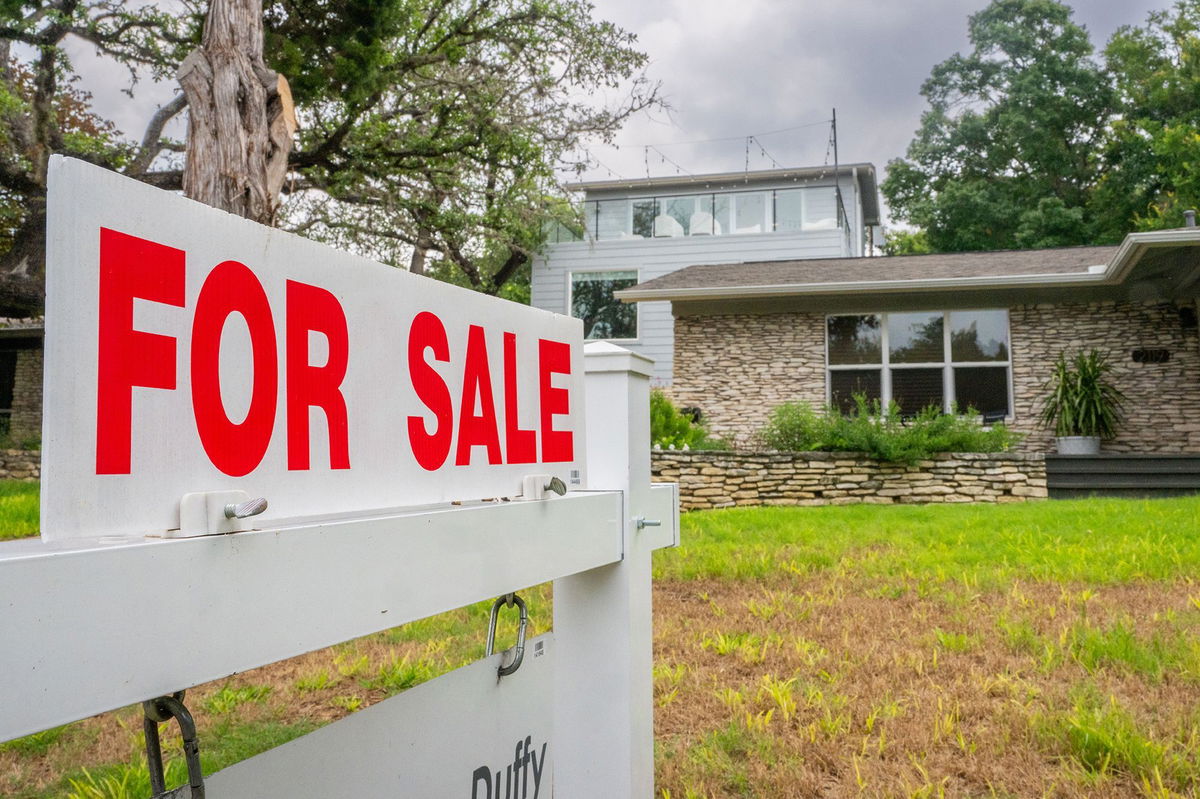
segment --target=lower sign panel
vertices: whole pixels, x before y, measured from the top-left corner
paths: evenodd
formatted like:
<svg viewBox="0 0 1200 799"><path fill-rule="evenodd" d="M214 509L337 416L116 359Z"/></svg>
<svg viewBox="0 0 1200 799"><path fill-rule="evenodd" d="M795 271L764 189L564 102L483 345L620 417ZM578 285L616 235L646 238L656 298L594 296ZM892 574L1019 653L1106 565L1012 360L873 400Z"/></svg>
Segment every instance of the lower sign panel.
<svg viewBox="0 0 1200 799"><path fill-rule="evenodd" d="M305 797L438 797L472 799L548 799L552 796L552 633L528 640L523 663L515 673L498 680L497 673L502 655L497 654L423 684L291 742L218 772L206 781L209 799L261 799Z"/></svg>

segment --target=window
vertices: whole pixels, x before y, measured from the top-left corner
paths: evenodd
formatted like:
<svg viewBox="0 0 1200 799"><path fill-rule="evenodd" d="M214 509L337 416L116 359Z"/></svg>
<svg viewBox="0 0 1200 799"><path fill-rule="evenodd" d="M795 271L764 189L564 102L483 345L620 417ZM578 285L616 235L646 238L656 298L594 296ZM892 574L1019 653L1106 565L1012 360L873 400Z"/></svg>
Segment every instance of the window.
<svg viewBox="0 0 1200 799"><path fill-rule="evenodd" d="M962 311L827 316L827 382L829 403L845 412L853 407L853 393L865 394L869 400L896 401L904 415L912 415L931 405L949 411L952 406L976 409L987 421L999 420L1011 414L1011 367L1008 342L1008 315L1006 310Z"/></svg>
<svg viewBox="0 0 1200 799"><path fill-rule="evenodd" d="M614 292L631 287L638 282L637 270L579 272L570 274L570 311L572 316L584 320L584 339L637 339L637 308L635 304L624 303L613 297Z"/></svg>
<svg viewBox="0 0 1200 799"><path fill-rule="evenodd" d="M838 225L836 194L833 186L775 191L774 203L774 227L776 231L808 231L837 229Z"/></svg>
<svg viewBox="0 0 1200 799"><path fill-rule="evenodd" d="M842 226L834 188L829 186L813 187L596 200L584 201L582 208L585 235L592 240L609 240L713 236L783 232L790 233L832 230ZM570 237L555 237L552 241L571 241Z"/></svg>

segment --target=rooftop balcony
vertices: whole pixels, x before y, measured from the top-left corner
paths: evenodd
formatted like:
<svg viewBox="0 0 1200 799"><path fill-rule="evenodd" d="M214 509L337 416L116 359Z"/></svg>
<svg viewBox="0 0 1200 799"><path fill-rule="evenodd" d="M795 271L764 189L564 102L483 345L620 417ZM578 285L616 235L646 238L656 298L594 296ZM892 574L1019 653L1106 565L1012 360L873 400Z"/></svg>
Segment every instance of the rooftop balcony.
<svg viewBox="0 0 1200 799"><path fill-rule="evenodd" d="M550 242L677 238L691 236L712 236L829 231L840 229L850 235L833 186L758 190L590 200L583 203L584 229L578 232L560 225L551 233Z"/></svg>

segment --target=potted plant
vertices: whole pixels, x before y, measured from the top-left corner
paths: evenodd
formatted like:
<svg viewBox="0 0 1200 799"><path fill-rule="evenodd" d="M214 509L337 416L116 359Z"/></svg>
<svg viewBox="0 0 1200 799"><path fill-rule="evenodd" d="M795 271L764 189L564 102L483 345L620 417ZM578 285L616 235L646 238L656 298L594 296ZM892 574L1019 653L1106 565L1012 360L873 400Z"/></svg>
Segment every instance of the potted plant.
<svg viewBox="0 0 1200 799"><path fill-rule="evenodd" d="M1069 360L1064 352L1059 354L1047 385L1049 393L1044 400L1039 419L1044 426L1053 430L1057 440L1058 454L1077 455L1093 455L1099 453L1100 439L1114 437L1126 397L1108 378L1111 366L1103 355L1094 349L1086 353L1080 352Z"/></svg>

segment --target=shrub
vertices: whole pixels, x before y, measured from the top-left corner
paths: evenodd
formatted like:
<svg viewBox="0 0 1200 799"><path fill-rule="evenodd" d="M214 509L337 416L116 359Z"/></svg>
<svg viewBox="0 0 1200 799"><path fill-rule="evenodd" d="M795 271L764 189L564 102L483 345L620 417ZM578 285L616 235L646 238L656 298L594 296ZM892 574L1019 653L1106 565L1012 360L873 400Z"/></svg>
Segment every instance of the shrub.
<svg viewBox="0 0 1200 799"><path fill-rule="evenodd" d="M1038 419L1057 436L1076 436L1112 438L1120 421L1126 396L1107 378L1113 369L1102 354L1094 349L1086 353L1080 352L1069 360L1064 352L1058 355L1050 378L1046 386L1047 393Z"/></svg>
<svg viewBox="0 0 1200 799"><path fill-rule="evenodd" d="M728 445L722 440L710 437L707 427L703 423L693 420L691 416L678 410L667 396L661 390L653 389L650 396L650 413L651 443L653 447L663 449L727 449Z"/></svg>
<svg viewBox="0 0 1200 799"><path fill-rule="evenodd" d="M773 411L766 425L758 434L759 442L771 449L797 451L833 451L862 452L880 460L910 463L940 452L998 452L1010 450L1021 437L1000 423L985 429L978 414L973 408L962 414L956 412L947 414L932 405L910 419L903 419L897 404L891 403L885 413L878 400L870 402L862 395L854 395L855 406L848 415L831 407L819 412L804 402L786 403Z"/></svg>

